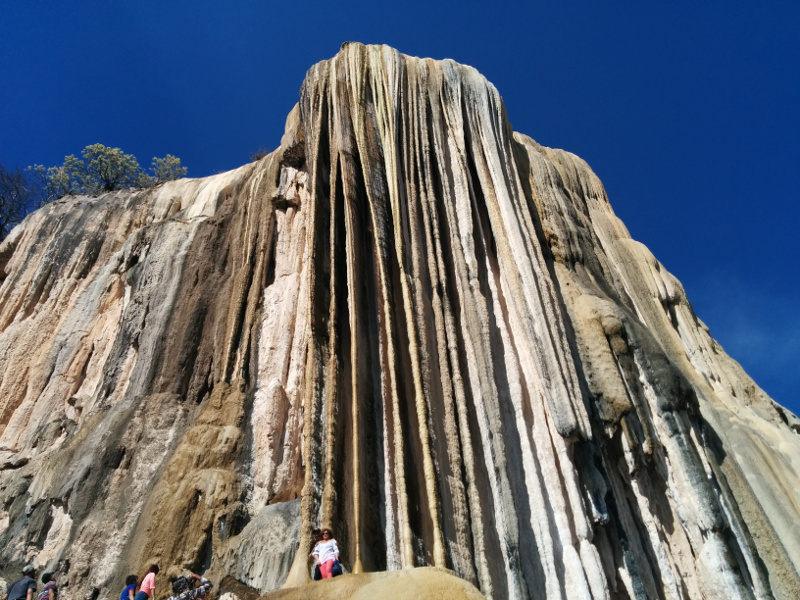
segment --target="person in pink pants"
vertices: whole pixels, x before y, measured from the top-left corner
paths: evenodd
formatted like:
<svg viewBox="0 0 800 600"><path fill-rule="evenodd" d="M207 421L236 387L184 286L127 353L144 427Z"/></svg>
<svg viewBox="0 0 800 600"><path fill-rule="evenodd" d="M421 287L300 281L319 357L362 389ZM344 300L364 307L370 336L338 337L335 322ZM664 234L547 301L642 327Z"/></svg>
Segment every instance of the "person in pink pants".
<svg viewBox="0 0 800 600"><path fill-rule="evenodd" d="M320 567L320 571L323 579L333 577L332 571L335 561L338 561L339 555L338 545L330 529L326 528L322 530L322 539L314 548L312 555L315 556Z"/></svg>

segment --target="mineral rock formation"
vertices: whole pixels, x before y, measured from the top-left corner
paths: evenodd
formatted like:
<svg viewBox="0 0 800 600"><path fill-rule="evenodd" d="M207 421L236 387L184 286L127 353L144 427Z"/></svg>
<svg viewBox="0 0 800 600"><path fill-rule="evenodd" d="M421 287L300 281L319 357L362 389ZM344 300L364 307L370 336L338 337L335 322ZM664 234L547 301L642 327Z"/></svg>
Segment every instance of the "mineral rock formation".
<svg viewBox="0 0 800 600"><path fill-rule="evenodd" d="M354 600L370 600L384 598L395 600L419 600L423 598L434 600L482 600L480 592L467 582L456 577L449 571L432 567L420 567L401 571L387 571L354 575L336 578L323 584L316 583L272 592L263 596L261 600L320 600L330 598L350 598Z"/></svg>
<svg viewBox="0 0 800 600"><path fill-rule="evenodd" d="M258 162L210 178L169 182L153 189L65 199L31 214L0 247L0 566L7 581L29 560L46 569L58 567L66 598L113 597L127 575L157 561L164 572L192 568L218 579L228 575L262 592L307 583L312 526L333 527L347 571L376 572L431 566L448 568L491 598L609 599L638 598L797 598L800 593L800 437L800 420L769 399L711 337L687 301L681 286L615 217L599 180L581 159L513 132L497 90L471 67L405 56L387 47L346 44L337 56L310 69L279 149ZM164 598L168 587L161 575L156 596Z"/></svg>

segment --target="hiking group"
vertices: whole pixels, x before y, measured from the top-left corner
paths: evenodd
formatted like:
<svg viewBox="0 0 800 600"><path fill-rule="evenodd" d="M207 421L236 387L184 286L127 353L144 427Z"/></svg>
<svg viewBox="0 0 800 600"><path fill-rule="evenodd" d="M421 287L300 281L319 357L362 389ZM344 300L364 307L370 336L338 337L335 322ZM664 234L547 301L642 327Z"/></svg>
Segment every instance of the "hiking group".
<svg viewBox="0 0 800 600"><path fill-rule="evenodd" d="M188 575L170 578L173 594L169 600L193 600L203 597L213 585L208 579L190 572ZM126 577L126 585L120 596L120 600L150 600L155 595L156 576L159 572L158 565L152 564L143 578L139 578L136 574ZM11 584L4 595L2 600L33 600L37 588L35 566L28 564L22 570L23 577ZM43 574L41 580L44 586L37 596L37 600L57 600L58 596L55 574L49 572Z"/></svg>
<svg viewBox="0 0 800 600"><path fill-rule="evenodd" d="M313 580L318 580L331 578L342 574L343 570L339 560L339 548L331 529L313 529L312 533L314 540L308 559L314 559ZM35 600L58 600L58 591L55 573L47 572L43 574L41 580L43 586L37 595L36 569L31 563L22 569L22 577L9 586L1 600ZM127 576L125 586L118 600L150 600L155 596L156 580L159 570L158 564L152 564L142 578L134 574ZM169 600L193 600L204 597L213 584L205 578L193 573L170 579L173 594Z"/></svg>
<svg viewBox="0 0 800 600"><path fill-rule="evenodd" d="M203 577L193 573L176 577L170 579L173 594L169 600L192 600L203 597L213 585L210 581ZM143 578L139 578L134 574L126 577L126 586L120 596L120 600L150 600L155 595L156 576L159 572L158 565L152 564Z"/></svg>
<svg viewBox="0 0 800 600"><path fill-rule="evenodd" d="M32 600L37 591L36 576L36 570L33 565L29 564L22 569L22 577L10 585L3 597L3 600ZM43 586L42 590L37 594L37 600L56 600L58 593L55 578L53 573L47 572L43 574L41 579Z"/></svg>

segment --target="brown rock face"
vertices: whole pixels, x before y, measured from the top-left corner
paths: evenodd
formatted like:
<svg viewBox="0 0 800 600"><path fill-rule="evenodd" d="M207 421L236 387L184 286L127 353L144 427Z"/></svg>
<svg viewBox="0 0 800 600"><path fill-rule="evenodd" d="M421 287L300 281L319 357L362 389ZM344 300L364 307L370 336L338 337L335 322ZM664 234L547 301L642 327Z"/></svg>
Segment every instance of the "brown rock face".
<svg viewBox="0 0 800 600"><path fill-rule="evenodd" d="M262 592L307 583L312 526L332 526L349 571L378 572L429 566L448 568L491 598L796 598L800 592L799 421L769 399L721 349L692 310L681 286L614 216L600 181L581 159L512 132L497 90L469 66L404 56L389 48L346 44L337 56L310 69L279 149L258 162L211 178L170 182L152 189L66 199L33 213L0 247L0 573L8 582L27 561L58 571L65 598L109 597L120 592L126 575L159 563L158 599L168 596L168 572L192 568L217 581L228 576ZM364 585L437 590L439 574L355 579L334 586L367 597Z"/></svg>

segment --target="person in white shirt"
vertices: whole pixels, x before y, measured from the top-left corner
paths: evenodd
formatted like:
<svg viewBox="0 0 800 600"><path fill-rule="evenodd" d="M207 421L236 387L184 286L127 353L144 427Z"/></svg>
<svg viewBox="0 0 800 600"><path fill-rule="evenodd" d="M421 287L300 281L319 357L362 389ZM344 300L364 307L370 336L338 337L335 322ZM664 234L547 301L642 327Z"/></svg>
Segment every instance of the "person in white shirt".
<svg viewBox="0 0 800 600"><path fill-rule="evenodd" d="M339 557L339 552L338 545L330 529L326 528L322 530L322 539L314 548L312 554L318 561L322 578L333 578L332 570Z"/></svg>

